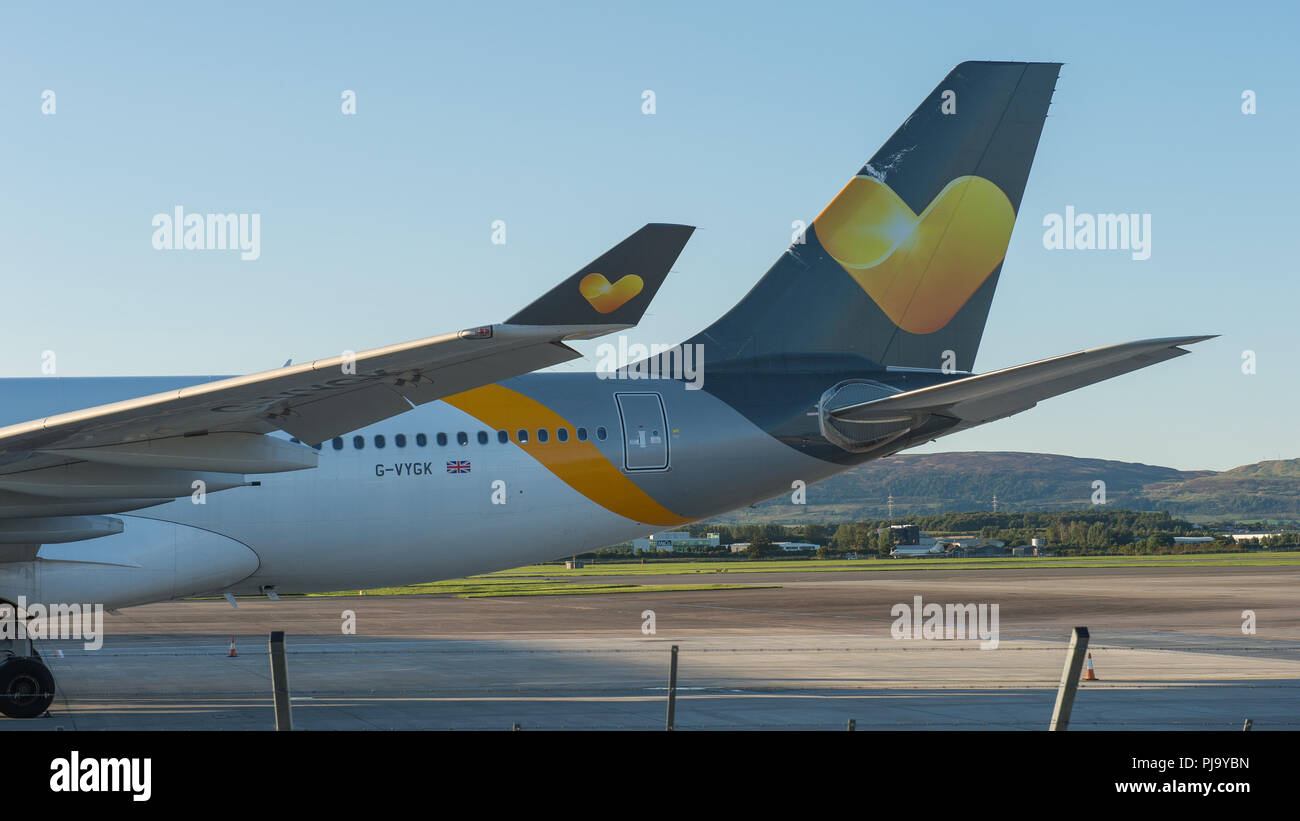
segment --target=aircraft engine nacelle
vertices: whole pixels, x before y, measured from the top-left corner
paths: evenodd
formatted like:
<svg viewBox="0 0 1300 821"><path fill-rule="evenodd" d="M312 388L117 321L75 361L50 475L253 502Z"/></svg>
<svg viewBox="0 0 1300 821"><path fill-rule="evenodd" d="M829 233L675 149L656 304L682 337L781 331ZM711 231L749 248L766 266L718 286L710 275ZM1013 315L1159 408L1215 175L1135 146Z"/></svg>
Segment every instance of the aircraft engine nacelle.
<svg viewBox="0 0 1300 821"><path fill-rule="evenodd" d="M100 604L109 609L222 591L257 571L260 563L256 554L241 542L212 532L179 524L126 516L123 533L65 544L44 544L33 560L0 562L0 601L16 602L23 595L28 603L73 603Z"/></svg>
<svg viewBox="0 0 1300 821"><path fill-rule="evenodd" d="M902 415L870 421L838 419L833 415L833 411L899 394L901 389L865 379L850 379L838 383L824 393L818 403L820 432L828 441L849 452L862 453L881 447L906 434L919 425L920 420L912 415Z"/></svg>

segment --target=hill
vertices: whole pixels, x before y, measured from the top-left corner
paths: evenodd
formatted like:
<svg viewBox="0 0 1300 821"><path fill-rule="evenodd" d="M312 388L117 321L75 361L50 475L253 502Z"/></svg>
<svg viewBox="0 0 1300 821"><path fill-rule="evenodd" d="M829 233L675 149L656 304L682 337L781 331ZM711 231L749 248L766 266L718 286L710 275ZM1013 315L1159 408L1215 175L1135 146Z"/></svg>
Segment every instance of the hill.
<svg viewBox="0 0 1300 821"><path fill-rule="evenodd" d="M1091 508L1095 481L1104 481L1107 507L1140 510L1162 510L1195 520L1270 520L1293 521L1300 519L1300 459L1257 463L1225 471L1186 471L1138 463L1022 452L957 452L930 454L901 454L862 465L807 489L807 505L793 505L789 494L722 517L717 520L740 523L777 522L834 522L884 518L889 515L888 499L892 494L894 518L960 511L991 510L995 495L999 512L1036 512Z"/></svg>
<svg viewBox="0 0 1300 821"><path fill-rule="evenodd" d="M1300 459L1266 461L1184 480L1162 481L1151 484L1143 489L1141 495L1145 509L1161 509L1176 515L1187 515L1204 518L1295 521L1300 518Z"/></svg>

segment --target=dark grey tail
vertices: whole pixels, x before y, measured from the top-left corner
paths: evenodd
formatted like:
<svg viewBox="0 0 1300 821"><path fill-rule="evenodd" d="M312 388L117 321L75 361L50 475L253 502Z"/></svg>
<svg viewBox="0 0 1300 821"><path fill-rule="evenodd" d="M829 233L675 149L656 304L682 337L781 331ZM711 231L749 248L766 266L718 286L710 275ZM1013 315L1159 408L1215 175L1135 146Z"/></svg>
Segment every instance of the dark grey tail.
<svg viewBox="0 0 1300 821"><path fill-rule="evenodd" d="M1058 75L1059 63L967 62L956 66L836 197L738 305L688 342L703 344L706 366L735 371L872 370L892 366L968 371L972 369L1012 229Z"/></svg>

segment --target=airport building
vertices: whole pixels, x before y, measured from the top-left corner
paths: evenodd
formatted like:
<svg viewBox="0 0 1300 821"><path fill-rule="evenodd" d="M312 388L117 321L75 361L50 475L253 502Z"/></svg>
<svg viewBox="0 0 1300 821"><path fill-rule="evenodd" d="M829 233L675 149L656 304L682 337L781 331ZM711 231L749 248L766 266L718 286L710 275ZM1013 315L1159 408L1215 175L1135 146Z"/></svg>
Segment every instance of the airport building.
<svg viewBox="0 0 1300 821"><path fill-rule="evenodd" d="M896 558L917 557L970 556L998 556L1005 555L1005 542L972 535L964 535L936 537L923 533L914 525L891 526L896 546L890 551L890 556ZM883 528L878 532L886 532Z"/></svg>
<svg viewBox="0 0 1300 821"><path fill-rule="evenodd" d="M980 543L954 548L954 555L965 557L992 557L1005 556L1007 552L1004 542L996 540L984 540ZM1031 548L1033 555L1039 555L1038 548Z"/></svg>
<svg viewBox="0 0 1300 821"><path fill-rule="evenodd" d="M786 552L794 552L815 551L821 547L821 545L805 542L795 542L783 541L774 543L774 546Z"/></svg>
<svg viewBox="0 0 1300 821"><path fill-rule="evenodd" d="M648 537L638 538L633 541L633 548L634 552L672 551L686 548L717 547L720 543L720 533L710 533L702 537L694 537L685 531L675 531L655 534Z"/></svg>
<svg viewBox="0 0 1300 821"><path fill-rule="evenodd" d="M815 551L821 547L821 545L804 542L781 541L779 542L773 542L771 546L774 550L778 549L784 552L810 552ZM748 549L752 543L748 542L740 542L729 545L731 553L737 553L742 552Z"/></svg>

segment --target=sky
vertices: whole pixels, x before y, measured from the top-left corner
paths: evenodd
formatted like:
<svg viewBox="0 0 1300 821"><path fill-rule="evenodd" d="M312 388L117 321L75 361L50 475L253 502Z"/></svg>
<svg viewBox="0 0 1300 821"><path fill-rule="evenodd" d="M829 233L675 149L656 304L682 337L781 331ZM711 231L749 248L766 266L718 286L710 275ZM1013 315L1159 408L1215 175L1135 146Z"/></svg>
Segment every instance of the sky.
<svg viewBox="0 0 1300 821"><path fill-rule="evenodd" d="M1296 434L1300 228L1297 223L1300 60L1292 42L1300 16L1293 4L1240 2L1208 13L1182 3L976 3L637 3L544 8L530 3L37 4L0 3L0 264L7 308L0 344L0 377L40 376L52 361L59 376L247 373L502 320L647 221L682 222L700 226L630 342L674 344L703 328L743 296L789 244L793 220L810 221L956 63L971 59L1064 61L976 364L983 372L1098 345L1153 337L1220 334L1180 359L1051 400L1024 414L938 441L924 450L1018 450L1212 469L1300 455ZM1069 207L1079 212L1151 214L1151 255L1135 261L1128 252L1045 249L1043 217ZM260 254L155 249L153 219L178 207L187 212L260 214ZM563 368L595 370L596 343L581 343L586 358ZM505 222L505 244L492 242L495 221ZM1242 112L1245 91L1254 91L1255 114ZM355 93L355 114L344 114L344 91ZM646 90L654 91L655 113L642 113Z"/></svg>

